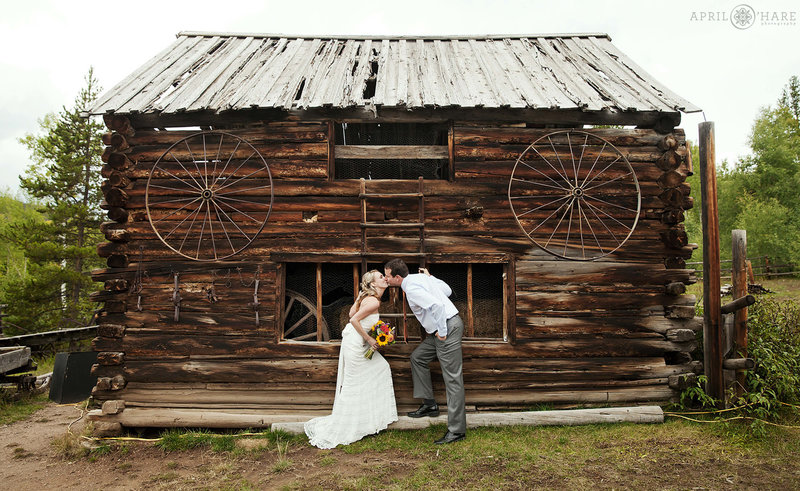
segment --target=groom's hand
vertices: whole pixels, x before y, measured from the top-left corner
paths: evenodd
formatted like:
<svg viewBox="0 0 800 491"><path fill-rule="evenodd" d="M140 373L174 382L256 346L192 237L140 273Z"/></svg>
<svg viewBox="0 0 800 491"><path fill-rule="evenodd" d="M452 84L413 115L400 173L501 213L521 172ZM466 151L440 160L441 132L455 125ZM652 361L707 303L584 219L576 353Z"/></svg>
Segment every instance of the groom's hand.
<svg viewBox="0 0 800 491"><path fill-rule="evenodd" d="M436 337L440 340L442 341L446 340L446 334L445 336L441 336L436 333Z"/></svg>

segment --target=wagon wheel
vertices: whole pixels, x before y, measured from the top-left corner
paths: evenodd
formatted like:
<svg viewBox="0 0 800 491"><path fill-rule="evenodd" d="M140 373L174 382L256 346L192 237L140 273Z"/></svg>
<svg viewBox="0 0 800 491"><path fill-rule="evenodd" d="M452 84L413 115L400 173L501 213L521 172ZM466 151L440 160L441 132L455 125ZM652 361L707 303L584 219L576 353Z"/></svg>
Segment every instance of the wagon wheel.
<svg viewBox="0 0 800 491"><path fill-rule="evenodd" d="M316 304L304 295L292 290L286 290L286 299L283 312L283 319L282 323L284 330L283 339L300 340L305 340L317 337L316 318ZM321 322L322 340L327 341L330 339L329 328L323 316Z"/></svg>
<svg viewBox="0 0 800 491"><path fill-rule="evenodd" d="M641 194L639 184L633 168L625 156L607 140L583 131L564 130L545 135L533 142L517 159L510 178L508 196L512 212L518 224L528 238L538 246L552 255L571 260L593 260L612 254L628 240L636 226L641 208Z"/></svg>
<svg viewBox="0 0 800 491"><path fill-rule="evenodd" d="M249 246L263 229L271 212L273 196L272 179L268 165L256 148L236 135L219 131L205 131L182 138L169 147L153 166L149 174L145 196L145 203L148 219L157 236L169 249L186 258L198 261L214 261L228 258L237 254Z"/></svg>

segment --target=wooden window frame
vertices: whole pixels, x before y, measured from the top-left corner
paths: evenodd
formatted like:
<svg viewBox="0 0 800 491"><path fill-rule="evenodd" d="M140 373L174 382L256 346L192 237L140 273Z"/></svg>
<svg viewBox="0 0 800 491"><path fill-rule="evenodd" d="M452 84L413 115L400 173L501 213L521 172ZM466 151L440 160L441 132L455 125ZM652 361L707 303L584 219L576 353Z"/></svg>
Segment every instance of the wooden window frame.
<svg viewBox="0 0 800 491"><path fill-rule="evenodd" d="M378 159L382 160L387 159L410 160L418 159L423 160L435 159L448 160L447 177L438 180L455 181L454 122L447 122L447 145L335 145L336 125L342 123L328 120L327 164L328 170L327 181L344 180L353 180L342 178L335 178L336 159ZM396 179L400 181L412 181L417 179Z"/></svg>
<svg viewBox="0 0 800 491"><path fill-rule="evenodd" d="M494 342L512 345L516 343L515 266L514 258L511 256L498 260L494 257L485 259L473 256L470 261L442 261L437 264L467 264L467 312L461 312L465 325L465 331L463 341L467 343L481 343ZM296 261L288 260L277 264L276 307L276 342L281 343L290 343L297 344L320 343L327 344L339 342L340 340L323 341L320 320L323 315L322 304L322 262ZM286 280L286 263L298 263L315 264L316 296L316 315L317 335L314 341L297 341L284 338L283 311L285 302ZM494 338L474 337L474 310L472 274L474 264L502 264L502 303L503 307L502 322L502 336ZM354 301L358 293L361 275L360 268L362 263L351 261L341 261L347 264L352 264ZM403 317L403 313L381 314L386 317L397 318ZM392 288L390 295L399 295L398 288ZM414 317L409 308L406 312L406 317ZM429 265L435 268L437 263L433 263ZM408 339L418 339L415 335Z"/></svg>

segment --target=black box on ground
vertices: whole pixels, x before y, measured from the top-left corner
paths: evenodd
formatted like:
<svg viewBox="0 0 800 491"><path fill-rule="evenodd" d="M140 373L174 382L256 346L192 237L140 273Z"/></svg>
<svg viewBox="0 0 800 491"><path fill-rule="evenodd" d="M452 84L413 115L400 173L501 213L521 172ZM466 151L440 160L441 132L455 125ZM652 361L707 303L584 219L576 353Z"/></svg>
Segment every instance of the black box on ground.
<svg viewBox="0 0 800 491"><path fill-rule="evenodd" d="M91 375L91 368L97 359L97 352L82 352L60 353L56 355L49 395L49 399L57 403L72 403L81 401L90 397L92 388L96 385L97 377Z"/></svg>

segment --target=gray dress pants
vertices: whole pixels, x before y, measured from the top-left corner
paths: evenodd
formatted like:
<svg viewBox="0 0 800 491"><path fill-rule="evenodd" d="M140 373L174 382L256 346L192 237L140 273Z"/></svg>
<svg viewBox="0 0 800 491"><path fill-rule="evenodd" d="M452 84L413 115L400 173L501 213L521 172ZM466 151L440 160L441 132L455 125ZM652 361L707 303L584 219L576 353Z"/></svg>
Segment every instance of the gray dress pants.
<svg viewBox="0 0 800 491"><path fill-rule="evenodd" d="M457 315L447 320L448 333L444 341L439 340L435 335L428 335L412 353L411 362L413 385L413 397L424 399L435 399L433 391L429 363L435 359L439 360L446 390L448 415L448 431L455 433L466 433L465 394L463 381L462 342L464 327L461 317Z"/></svg>

